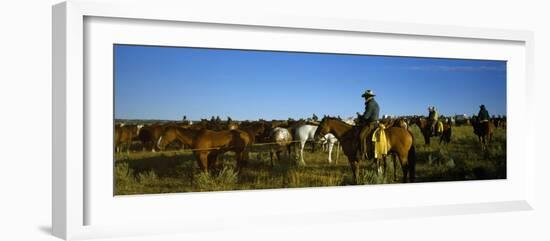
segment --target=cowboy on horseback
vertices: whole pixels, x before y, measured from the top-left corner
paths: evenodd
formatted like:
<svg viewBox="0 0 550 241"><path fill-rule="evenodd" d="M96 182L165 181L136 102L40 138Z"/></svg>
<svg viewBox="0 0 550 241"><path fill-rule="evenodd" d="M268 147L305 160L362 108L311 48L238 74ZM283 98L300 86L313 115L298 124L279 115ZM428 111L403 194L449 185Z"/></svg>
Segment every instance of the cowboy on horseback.
<svg viewBox="0 0 550 241"><path fill-rule="evenodd" d="M379 111L380 109L378 103L374 100L375 95L372 90L366 90L362 95L365 99L365 110L362 116L360 116L360 122L363 126L360 134L361 152L360 154L361 160L364 156L368 158L367 153L368 152L367 147L367 139L376 127L377 127L379 115Z"/></svg>
<svg viewBox="0 0 550 241"><path fill-rule="evenodd" d="M484 122L488 122L489 120L489 114L485 106L483 104L479 106L480 108L478 115L478 120L480 123Z"/></svg>
<svg viewBox="0 0 550 241"><path fill-rule="evenodd" d="M428 119L431 130L432 136L435 136L436 132L436 125L438 121L439 115L438 117L438 113L434 105L430 107L428 107L429 114Z"/></svg>
<svg viewBox="0 0 550 241"><path fill-rule="evenodd" d="M491 141L493 136L493 128L494 128L491 122L490 121L490 116L485 106L483 104L479 106L480 109L477 116L473 119L472 124L474 128L474 132L478 137L481 147L482 150L485 150L487 146L486 147L487 143Z"/></svg>

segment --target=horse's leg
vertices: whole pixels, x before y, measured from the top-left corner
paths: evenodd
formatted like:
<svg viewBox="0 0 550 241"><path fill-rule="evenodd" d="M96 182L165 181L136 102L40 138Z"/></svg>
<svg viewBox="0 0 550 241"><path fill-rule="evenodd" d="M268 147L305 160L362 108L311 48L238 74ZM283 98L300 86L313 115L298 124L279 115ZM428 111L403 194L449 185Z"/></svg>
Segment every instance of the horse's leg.
<svg viewBox="0 0 550 241"><path fill-rule="evenodd" d="M236 159L236 168L239 172L243 166L243 151L235 151Z"/></svg>
<svg viewBox="0 0 550 241"><path fill-rule="evenodd" d="M396 171L397 155L393 155L392 162L393 160L393 172L394 176L393 180L396 181L397 181Z"/></svg>
<svg viewBox="0 0 550 241"><path fill-rule="evenodd" d="M358 150L359 154L357 154L358 160L368 160L369 158L368 148L367 144L368 145L367 141L369 132L370 132L370 128L367 126L361 129L359 136L359 146Z"/></svg>
<svg viewBox="0 0 550 241"><path fill-rule="evenodd" d="M352 172L353 180L354 184L357 184L357 177L356 173L357 169L357 161L354 160L350 160L350 165Z"/></svg>
<svg viewBox="0 0 550 241"><path fill-rule="evenodd" d="M298 149L301 147L301 142L299 143L292 144L290 145L294 145L295 154L294 156L296 157L296 161L299 162L300 158L300 153Z"/></svg>
<svg viewBox="0 0 550 241"><path fill-rule="evenodd" d="M426 141L427 145L429 145L431 144L431 137L429 134L427 137L427 143Z"/></svg>
<svg viewBox="0 0 550 241"><path fill-rule="evenodd" d="M272 148L270 151L270 159L271 167L273 167L273 154L274 150Z"/></svg>
<svg viewBox="0 0 550 241"><path fill-rule="evenodd" d="M430 145L430 133L427 131L424 132L425 145Z"/></svg>
<svg viewBox="0 0 550 241"><path fill-rule="evenodd" d="M288 154L288 158L289 160L292 155L292 147L294 147L294 152L296 152L296 146L290 145L288 145L286 146Z"/></svg>
<svg viewBox="0 0 550 241"><path fill-rule="evenodd" d="M130 138L129 142L128 140L126 145L127 147L127 154L129 155L130 154L130 150L131 144L132 142Z"/></svg>
<svg viewBox="0 0 550 241"><path fill-rule="evenodd" d="M482 139L483 137L482 136L478 136L478 141L482 151L484 150L483 142Z"/></svg>
<svg viewBox="0 0 550 241"><path fill-rule="evenodd" d="M332 153L333 145L332 143L328 143L328 160L329 164L332 163L332 159L331 157Z"/></svg>
<svg viewBox="0 0 550 241"><path fill-rule="evenodd" d="M401 161L402 170L403 174L402 182L405 183L407 182L408 167L408 163L403 163L405 162Z"/></svg>
<svg viewBox="0 0 550 241"><path fill-rule="evenodd" d="M400 163L403 168L404 178L404 182L407 182L407 178L411 180L408 182L413 182L415 177L414 178L415 172L415 159L414 152L411 153L412 162L413 163L409 162L409 154L412 150L410 149L415 147L410 147L409 150L401 152L396 154L396 159L398 159Z"/></svg>
<svg viewBox="0 0 550 241"><path fill-rule="evenodd" d="M483 139L482 138L484 137L480 136L479 139L479 144L482 152L483 151L484 151Z"/></svg>
<svg viewBox="0 0 550 241"><path fill-rule="evenodd" d="M337 142L337 144L336 157L335 164L336 166L339 159L339 157L340 147L341 149L340 144L341 143Z"/></svg>
<svg viewBox="0 0 550 241"><path fill-rule="evenodd" d="M208 173L208 157L209 153L206 151L198 151L195 155L199 166L202 171L206 173Z"/></svg>
<svg viewBox="0 0 550 241"><path fill-rule="evenodd" d="M382 174L384 178L386 174L387 164L387 155L384 155L382 161L383 161L382 165L383 163L383 167Z"/></svg>
<svg viewBox="0 0 550 241"><path fill-rule="evenodd" d="M214 152L210 152L207 157L207 164L208 170L212 170L219 169L219 163L217 161L218 157L218 153ZM222 165L223 167L223 162Z"/></svg>
<svg viewBox="0 0 550 241"><path fill-rule="evenodd" d="M241 162L242 166L246 167L248 165L249 157L249 151L245 149L241 151Z"/></svg>
<svg viewBox="0 0 550 241"><path fill-rule="evenodd" d="M300 165L301 165L305 166L306 164L304 160L304 157L303 152L306 142L307 141L301 141L300 144Z"/></svg>
<svg viewBox="0 0 550 241"><path fill-rule="evenodd" d="M383 173L383 163L385 160L385 156L381 156L383 157L376 158L375 161L377 164L377 171L378 175L382 175Z"/></svg>
<svg viewBox="0 0 550 241"><path fill-rule="evenodd" d="M155 146L155 142L151 141L149 142L148 143L147 150L154 153L155 151L156 153Z"/></svg>
<svg viewBox="0 0 550 241"><path fill-rule="evenodd" d="M292 144L291 146L290 144L286 146L288 154L288 158L290 161L291 157L291 152Z"/></svg>

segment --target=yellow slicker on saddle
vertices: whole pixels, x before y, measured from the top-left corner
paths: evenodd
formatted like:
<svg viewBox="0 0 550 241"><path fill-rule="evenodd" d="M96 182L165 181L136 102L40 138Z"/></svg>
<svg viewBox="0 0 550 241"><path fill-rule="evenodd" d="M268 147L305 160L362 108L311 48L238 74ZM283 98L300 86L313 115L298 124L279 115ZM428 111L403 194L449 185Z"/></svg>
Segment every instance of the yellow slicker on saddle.
<svg viewBox="0 0 550 241"><path fill-rule="evenodd" d="M442 133L444 129L444 126L442 122L440 121L438 121L437 124L437 131L438 133Z"/></svg>
<svg viewBox="0 0 550 241"><path fill-rule="evenodd" d="M374 157L377 158L382 157L382 156L387 154L388 152L389 145L385 134L385 126L381 124L380 124L378 128L374 131L372 138L372 142L374 143Z"/></svg>

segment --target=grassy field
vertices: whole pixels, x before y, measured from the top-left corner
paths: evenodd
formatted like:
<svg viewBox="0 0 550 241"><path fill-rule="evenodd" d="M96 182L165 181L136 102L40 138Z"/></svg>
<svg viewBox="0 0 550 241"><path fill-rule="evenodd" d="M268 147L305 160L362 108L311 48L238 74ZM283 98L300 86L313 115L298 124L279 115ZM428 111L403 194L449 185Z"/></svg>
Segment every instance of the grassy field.
<svg viewBox="0 0 550 241"><path fill-rule="evenodd" d="M142 152L115 154L115 195L185 192L282 188L333 186L351 185L352 181L350 168L346 157L340 152L338 163L328 164L328 154L321 151L319 146L313 154L308 144L303 156L308 166L302 167L296 166L294 152L291 157L285 155L271 167L267 148L251 149L249 165L237 174L233 153L229 152L218 159L224 166L208 175L201 173L190 151L168 151L160 153ZM418 127L414 126L410 129L414 133L417 156L416 181L422 182L497 179L506 178L506 133L504 129L497 129L493 139L486 151L482 152L470 126L453 127L453 135L450 145L438 145L438 139L433 138L430 146L425 146ZM361 163L358 184L383 184L400 182L393 180L393 166L389 158L386 177L378 175L372 162ZM397 164L398 181L402 175L400 164ZM333 160L336 160L336 148L333 152Z"/></svg>

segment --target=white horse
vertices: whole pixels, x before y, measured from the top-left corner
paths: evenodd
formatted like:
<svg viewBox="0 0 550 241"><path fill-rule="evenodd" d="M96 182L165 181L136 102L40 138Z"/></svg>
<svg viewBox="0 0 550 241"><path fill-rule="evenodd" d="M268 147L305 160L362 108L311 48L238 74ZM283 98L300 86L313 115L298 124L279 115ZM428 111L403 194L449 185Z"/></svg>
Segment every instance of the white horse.
<svg viewBox="0 0 550 241"><path fill-rule="evenodd" d="M279 162L280 160L281 162L280 153L286 148L287 151L290 159L290 149L292 141L292 136L288 129L279 127L275 127L277 128L274 128L270 136L271 141L275 143L276 145L271 146L270 155L271 165L273 168L273 153L275 153Z"/></svg>
<svg viewBox="0 0 550 241"><path fill-rule="evenodd" d="M323 151L328 151L328 160L329 164L332 163L332 152L334 145L338 143L338 140L333 134L329 133L320 138L321 143L323 146ZM337 147L337 154L335 165L336 163L337 162L339 154L339 144Z"/></svg>
<svg viewBox="0 0 550 241"><path fill-rule="evenodd" d="M294 134L294 140L299 141L300 141L300 150L298 154L298 156L299 164L305 166L306 164L303 157L303 150L307 141L310 140L310 141L314 141L314 136L316 131L318 127L317 125L304 124L296 128Z"/></svg>

